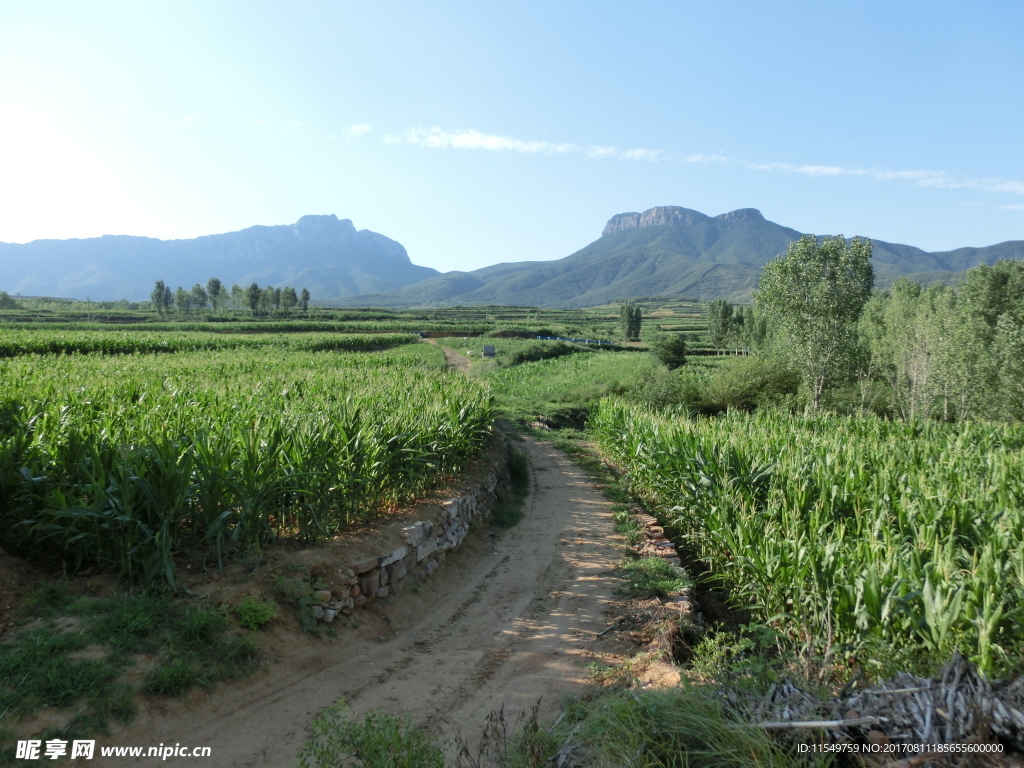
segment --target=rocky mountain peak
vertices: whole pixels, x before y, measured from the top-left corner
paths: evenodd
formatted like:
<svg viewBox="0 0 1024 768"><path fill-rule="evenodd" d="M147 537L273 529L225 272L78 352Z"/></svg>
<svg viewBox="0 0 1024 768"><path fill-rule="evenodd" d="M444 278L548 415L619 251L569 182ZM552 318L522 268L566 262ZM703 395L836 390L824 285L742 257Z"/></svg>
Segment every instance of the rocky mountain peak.
<svg viewBox="0 0 1024 768"><path fill-rule="evenodd" d="M729 221L766 221L759 210L752 208L743 208L719 215L714 218Z"/></svg>
<svg viewBox="0 0 1024 768"><path fill-rule="evenodd" d="M293 226L295 233L301 237L323 237L341 233L350 234L356 231L350 219L343 219L339 220L335 214L327 215L307 215L300 217Z"/></svg>
<svg viewBox="0 0 1024 768"><path fill-rule="evenodd" d="M680 223L689 225L701 221L707 220L709 217L697 211L676 206L659 206L647 210L642 213L631 212L618 214L610 219L602 232L602 236L608 235L621 230L645 227Z"/></svg>

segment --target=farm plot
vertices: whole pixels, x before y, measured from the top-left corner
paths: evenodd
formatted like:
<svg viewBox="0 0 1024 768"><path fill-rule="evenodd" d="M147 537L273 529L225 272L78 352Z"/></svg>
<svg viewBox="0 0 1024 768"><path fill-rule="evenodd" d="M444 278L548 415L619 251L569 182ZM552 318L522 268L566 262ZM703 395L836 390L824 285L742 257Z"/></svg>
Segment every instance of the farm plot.
<svg viewBox="0 0 1024 768"><path fill-rule="evenodd" d="M417 337L408 333L374 334L346 334L308 333L260 335L238 333L233 335L215 334L192 331L61 331L16 329L4 331L0 344L0 358L11 358L25 355L122 354L149 354L191 352L210 350L277 348L299 351L338 351L353 352L391 347L416 341Z"/></svg>
<svg viewBox="0 0 1024 768"><path fill-rule="evenodd" d="M228 551L254 559L264 543L278 536L314 541L382 513L424 492L441 478L455 473L482 447L491 427L491 398L487 385L432 368L437 351L419 345L378 353L324 353L273 345L255 349L235 349L141 356L24 356L0 361L0 524L6 545L18 551L47 550L64 559L72 569L96 563L114 567L123 579L175 584L174 555L183 548L203 547L218 564ZM324 344L339 337L320 336Z"/></svg>
<svg viewBox="0 0 1024 768"><path fill-rule="evenodd" d="M606 456L630 475L633 489L678 530L742 602L796 643L827 653L844 650L885 666L936 668L958 649L990 677L1020 671L1024 608L1024 430L1020 425L895 423L864 417L796 416L775 412L702 419L663 416L609 398L590 423Z"/></svg>

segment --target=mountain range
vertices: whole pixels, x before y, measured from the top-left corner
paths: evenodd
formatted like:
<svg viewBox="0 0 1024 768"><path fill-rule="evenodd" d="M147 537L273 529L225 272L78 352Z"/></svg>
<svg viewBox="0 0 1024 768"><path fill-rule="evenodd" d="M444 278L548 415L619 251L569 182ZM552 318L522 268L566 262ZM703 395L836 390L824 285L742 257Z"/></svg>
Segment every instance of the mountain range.
<svg viewBox="0 0 1024 768"><path fill-rule="evenodd" d="M100 299L147 299L155 279L186 287L216 275L226 283L307 286L315 303L337 306L397 307L496 304L574 308L599 305L637 296L682 296L701 299L722 297L739 302L749 301L764 264L784 251L801 232L766 220L757 209L746 208L712 217L688 208L664 206L612 216L597 241L560 260L502 263L471 271L444 272L413 264L402 244L369 230L356 230L351 221L333 216L304 216L293 225L252 227L236 232L171 242L127 235L75 240L39 240L24 244L0 243L0 289L13 293ZM925 283L954 283L968 268L1005 259L1024 260L1024 241L1010 241L985 247L930 253L916 247L872 240L876 284L883 287L902 276Z"/></svg>
<svg viewBox="0 0 1024 768"><path fill-rule="evenodd" d="M369 230L356 230L351 221L331 215L302 216L294 225L248 227L240 231L180 240L161 240L147 237L105 235L94 239L38 240L23 244L0 243L0 288L12 294L54 296L93 300L148 299L155 281L162 278L170 287L204 284L211 277L218 277L227 285L253 283L307 287L314 301L400 288L440 274L437 270L413 264L401 243Z"/></svg>
<svg viewBox="0 0 1024 768"><path fill-rule="evenodd" d="M700 299L723 297L736 302L748 302L765 263L784 252L789 243L801 237L801 232L769 221L756 209L742 209L712 217L683 207L666 206L612 216L598 239L570 256L555 261L503 263L468 272L448 272L401 289L329 301L333 305L366 305L399 308L424 305L474 304L528 305L573 308L600 305L635 296L682 296ZM916 247L872 240L876 284L883 288L902 276L925 283L954 283L967 268L1004 259L1024 259L1024 241L1011 241L991 246L930 253Z"/></svg>

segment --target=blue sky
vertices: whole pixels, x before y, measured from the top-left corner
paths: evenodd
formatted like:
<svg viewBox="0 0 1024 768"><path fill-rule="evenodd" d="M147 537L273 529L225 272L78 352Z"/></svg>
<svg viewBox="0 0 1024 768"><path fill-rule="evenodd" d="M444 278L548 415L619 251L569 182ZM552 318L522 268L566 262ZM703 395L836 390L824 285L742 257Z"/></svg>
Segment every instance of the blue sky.
<svg viewBox="0 0 1024 768"><path fill-rule="evenodd" d="M938 250L1024 238L1024 2L701 2L632 3L556 2L52 3L0 2L0 242L131 233L172 239L294 221L303 214L332 213L401 241L415 262L442 270L478 268L495 262L563 257L596 239L609 216L659 205L681 205L713 215L743 207L759 208L769 219L810 233L861 235Z"/></svg>

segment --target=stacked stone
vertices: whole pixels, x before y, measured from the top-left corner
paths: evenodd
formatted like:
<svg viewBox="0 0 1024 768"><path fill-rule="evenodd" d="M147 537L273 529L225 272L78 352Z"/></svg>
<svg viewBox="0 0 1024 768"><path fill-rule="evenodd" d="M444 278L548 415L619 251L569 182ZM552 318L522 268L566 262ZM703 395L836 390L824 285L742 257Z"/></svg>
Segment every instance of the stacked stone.
<svg viewBox="0 0 1024 768"><path fill-rule="evenodd" d="M312 616L321 622L332 623L338 613L348 614L376 599L383 598L396 591L408 580L417 581L432 575L447 556L447 552L460 546L470 529L472 521L487 512L492 506L498 481L498 473L496 467L483 485L444 503L444 510L438 522L418 521L402 529L403 546L378 557L369 558L338 571L329 590L318 591L315 596L321 601L312 607Z"/></svg>
<svg viewBox="0 0 1024 768"><path fill-rule="evenodd" d="M644 542L637 546L637 552L642 557L659 557L680 571L683 571L676 545L667 538L664 528L659 525L656 518L640 509L633 509L634 516L644 527ZM667 604L677 609L682 613L694 613L699 611L699 605L690 588L685 588L678 593L669 596Z"/></svg>

